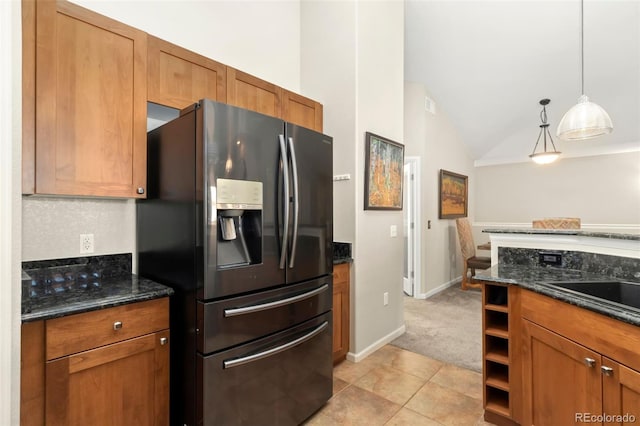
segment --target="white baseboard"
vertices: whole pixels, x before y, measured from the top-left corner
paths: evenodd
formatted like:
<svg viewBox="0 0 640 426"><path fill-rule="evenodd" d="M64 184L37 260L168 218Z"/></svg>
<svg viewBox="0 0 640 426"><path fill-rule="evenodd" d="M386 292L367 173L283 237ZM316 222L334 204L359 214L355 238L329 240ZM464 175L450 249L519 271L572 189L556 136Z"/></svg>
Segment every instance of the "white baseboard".
<svg viewBox="0 0 640 426"><path fill-rule="evenodd" d="M363 350L358 353L353 353L351 352L347 353L346 359L356 363L361 361L374 352L388 343L405 333L406 328L404 324L394 331L383 337L372 344Z"/></svg>
<svg viewBox="0 0 640 426"><path fill-rule="evenodd" d="M416 294L415 298L420 299L426 299L446 289L455 285L459 285L462 280L461 276L449 281L444 283L441 285L425 293Z"/></svg>

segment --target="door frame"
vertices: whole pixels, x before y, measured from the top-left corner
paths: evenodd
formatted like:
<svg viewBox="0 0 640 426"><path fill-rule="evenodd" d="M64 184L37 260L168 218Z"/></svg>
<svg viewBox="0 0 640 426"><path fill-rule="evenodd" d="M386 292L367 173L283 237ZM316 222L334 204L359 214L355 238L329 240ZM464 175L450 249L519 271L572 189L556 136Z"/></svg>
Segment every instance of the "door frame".
<svg viewBox="0 0 640 426"><path fill-rule="evenodd" d="M421 266L420 262L421 256L421 222L420 218L421 204L421 198L420 157L414 156L406 156L404 159L404 165L408 165L413 178L408 186L404 188L404 196L410 195L414 201L410 207L411 213L414 219L413 236L413 245L412 250L414 270L412 298L420 298L421 280ZM403 218L407 216L407 211L403 210ZM403 276L403 292L404 290L404 274ZM406 262L406 260L403 255L403 262Z"/></svg>

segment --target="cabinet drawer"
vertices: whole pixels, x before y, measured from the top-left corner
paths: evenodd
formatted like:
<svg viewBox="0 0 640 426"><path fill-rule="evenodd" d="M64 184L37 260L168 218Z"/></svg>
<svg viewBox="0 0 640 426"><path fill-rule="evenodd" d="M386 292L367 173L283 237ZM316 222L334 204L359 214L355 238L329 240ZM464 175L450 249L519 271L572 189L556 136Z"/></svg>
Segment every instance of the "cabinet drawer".
<svg viewBox="0 0 640 426"><path fill-rule="evenodd" d="M337 283L349 281L349 264L345 263L341 263L343 264L334 265L333 274L333 276L334 286L336 282Z"/></svg>
<svg viewBox="0 0 640 426"><path fill-rule="evenodd" d="M134 303L106 309L67 316L46 321L46 359L49 360L75 353L169 328L169 299L165 297L160 299Z"/></svg>

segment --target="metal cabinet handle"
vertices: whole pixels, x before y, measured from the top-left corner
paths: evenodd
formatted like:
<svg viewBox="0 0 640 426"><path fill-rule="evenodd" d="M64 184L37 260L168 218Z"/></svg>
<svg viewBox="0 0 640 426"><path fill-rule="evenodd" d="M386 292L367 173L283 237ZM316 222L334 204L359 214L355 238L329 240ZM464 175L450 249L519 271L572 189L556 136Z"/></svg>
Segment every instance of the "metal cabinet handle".
<svg viewBox="0 0 640 426"><path fill-rule="evenodd" d="M586 357L585 359L584 357L584 362L587 367L592 368L594 367L596 363L595 359Z"/></svg>
<svg viewBox="0 0 640 426"><path fill-rule="evenodd" d="M604 375L609 377L613 376L613 368L606 366L601 366L601 370Z"/></svg>
<svg viewBox="0 0 640 426"><path fill-rule="evenodd" d="M123 323L119 321L117 321L113 323L113 330L117 330L115 331L122 329Z"/></svg>
<svg viewBox="0 0 640 426"><path fill-rule="evenodd" d="M144 194L145 192L144 188L142 187L138 187L137 190L137 194Z"/></svg>
<svg viewBox="0 0 640 426"><path fill-rule="evenodd" d="M160 337L160 345L166 345L168 343L168 339L166 337L162 337L161 339Z"/></svg>

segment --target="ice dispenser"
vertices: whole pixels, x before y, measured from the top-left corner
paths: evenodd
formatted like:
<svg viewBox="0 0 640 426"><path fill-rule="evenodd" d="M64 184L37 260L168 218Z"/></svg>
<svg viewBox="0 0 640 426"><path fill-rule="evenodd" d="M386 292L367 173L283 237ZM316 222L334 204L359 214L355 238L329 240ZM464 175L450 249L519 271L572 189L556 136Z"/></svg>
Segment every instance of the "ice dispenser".
<svg viewBox="0 0 640 426"><path fill-rule="evenodd" d="M262 263L262 210L263 206L262 189L262 183L250 181L225 179L218 178L216 182L216 203L218 232L217 236L217 262L218 268L227 268Z"/></svg>

